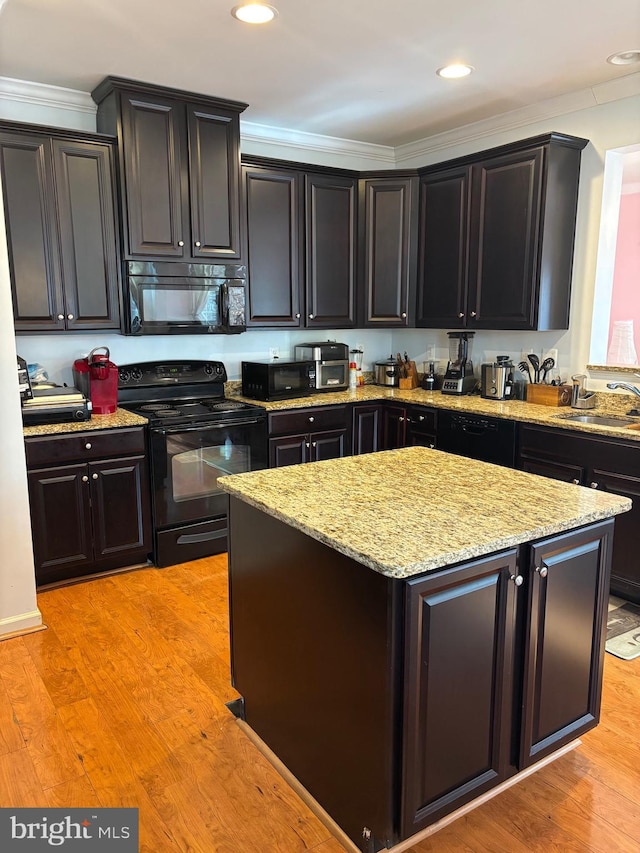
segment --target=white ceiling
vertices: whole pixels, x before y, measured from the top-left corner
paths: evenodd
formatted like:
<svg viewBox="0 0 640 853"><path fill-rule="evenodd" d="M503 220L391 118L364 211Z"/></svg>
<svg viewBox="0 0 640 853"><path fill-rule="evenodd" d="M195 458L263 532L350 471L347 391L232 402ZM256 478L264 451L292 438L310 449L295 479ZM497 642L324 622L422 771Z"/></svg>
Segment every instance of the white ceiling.
<svg viewBox="0 0 640 853"><path fill-rule="evenodd" d="M537 0L528 4L511 0L459 0L454 4L437 0L271 0L281 13L273 24L254 28L232 19L230 11L236 0L0 0L0 76L89 91L107 75L116 75L249 103L243 119L253 123L384 145L397 146L554 97L589 88L638 71L640 66L612 66L604 60L614 52L640 48L640 0ZM465 80L440 80L434 69L453 60L469 62L477 71Z"/></svg>

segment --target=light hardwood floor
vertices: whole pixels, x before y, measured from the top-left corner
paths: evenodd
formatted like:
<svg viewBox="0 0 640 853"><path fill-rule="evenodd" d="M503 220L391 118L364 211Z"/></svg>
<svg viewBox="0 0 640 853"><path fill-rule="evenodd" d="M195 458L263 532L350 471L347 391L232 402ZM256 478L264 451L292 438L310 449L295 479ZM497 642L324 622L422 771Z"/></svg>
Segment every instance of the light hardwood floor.
<svg viewBox="0 0 640 853"><path fill-rule="evenodd" d="M237 696L229 684L226 559L225 555L161 570L145 569L42 592L37 598L48 630L0 642L0 806L138 806L142 852L183 851L209 853L342 853L343 847L294 793L240 729L224 704ZM415 853L636 853L640 850L640 658L627 663L606 655L602 722L580 747L411 849Z"/></svg>

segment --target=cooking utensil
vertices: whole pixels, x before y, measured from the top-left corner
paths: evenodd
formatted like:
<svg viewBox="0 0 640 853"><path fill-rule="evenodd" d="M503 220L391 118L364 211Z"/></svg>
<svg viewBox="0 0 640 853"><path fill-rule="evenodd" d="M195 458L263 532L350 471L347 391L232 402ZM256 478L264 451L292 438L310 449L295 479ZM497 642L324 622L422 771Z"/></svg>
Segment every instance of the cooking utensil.
<svg viewBox="0 0 640 853"><path fill-rule="evenodd" d="M518 365L519 370L528 377L528 382L532 382L531 374L528 363L524 361L520 361Z"/></svg>
<svg viewBox="0 0 640 853"><path fill-rule="evenodd" d="M540 366L540 371L541 375L540 379L541 383L546 383L546 377L549 372L555 367L555 360L551 357L546 357Z"/></svg>
<svg viewBox="0 0 640 853"><path fill-rule="evenodd" d="M537 384L539 380L540 362L538 356L534 353L528 353L527 357L530 363L534 369L534 382Z"/></svg>

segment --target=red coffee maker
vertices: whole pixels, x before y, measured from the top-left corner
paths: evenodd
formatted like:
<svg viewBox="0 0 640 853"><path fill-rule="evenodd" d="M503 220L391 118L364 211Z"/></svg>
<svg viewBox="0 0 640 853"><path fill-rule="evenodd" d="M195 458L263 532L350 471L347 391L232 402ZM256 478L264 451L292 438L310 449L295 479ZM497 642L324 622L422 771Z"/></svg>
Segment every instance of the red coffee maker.
<svg viewBox="0 0 640 853"><path fill-rule="evenodd" d="M97 347L90 352L87 358L75 360L73 367L74 385L92 402L92 414L111 414L117 409L118 375L118 367L109 360L110 353L108 347Z"/></svg>

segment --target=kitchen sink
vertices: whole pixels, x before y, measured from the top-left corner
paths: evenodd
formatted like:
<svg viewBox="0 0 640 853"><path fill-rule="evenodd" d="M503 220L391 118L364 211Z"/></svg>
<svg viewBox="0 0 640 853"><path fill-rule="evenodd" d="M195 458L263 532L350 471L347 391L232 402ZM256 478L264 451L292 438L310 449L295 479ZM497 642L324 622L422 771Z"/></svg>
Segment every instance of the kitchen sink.
<svg viewBox="0 0 640 853"><path fill-rule="evenodd" d="M604 426L619 427L625 427L629 425L636 425L637 421L628 418L611 416L582 414L575 414L571 415L564 415L558 416L564 420L575 422Z"/></svg>

